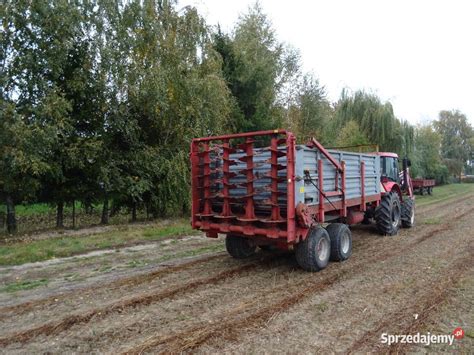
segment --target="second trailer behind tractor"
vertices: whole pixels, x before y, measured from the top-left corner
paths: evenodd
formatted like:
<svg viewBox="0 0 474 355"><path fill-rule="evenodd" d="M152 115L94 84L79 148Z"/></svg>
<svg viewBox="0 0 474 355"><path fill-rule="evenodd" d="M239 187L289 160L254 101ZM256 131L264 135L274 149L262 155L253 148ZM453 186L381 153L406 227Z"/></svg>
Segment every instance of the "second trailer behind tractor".
<svg viewBox="0 0 474 355"><path fill-rule="evenodd" d="M398 156L393 153L364 154L326 149L314 138L305 145L297 145L293 133L283 130L272 130L193 139L191 147L192 186L192 226L214 238L221 234L226 234L226 247L230 255L236 258L250 257L258 247L265 248L272 246L285 250L294 249L298 264L305 270L314 271L322 269L328 265L329 260L342 261L348 259L352 252L352 236L348 225L374 221L380 233L386 235L395 235L401 226L410 228L414 223L415 207L412 187L408 169L409 162L404 160L402 172L398 172Z"/></svg>

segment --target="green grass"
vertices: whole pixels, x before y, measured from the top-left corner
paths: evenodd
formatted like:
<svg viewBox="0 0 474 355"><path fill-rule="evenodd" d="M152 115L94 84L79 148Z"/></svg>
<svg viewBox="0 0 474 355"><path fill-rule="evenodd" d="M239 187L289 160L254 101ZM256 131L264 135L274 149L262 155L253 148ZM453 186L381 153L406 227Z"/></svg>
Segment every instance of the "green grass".
<svg viewBox="0 0 474 355"><path fill-rule="evenodd" d="M66 236L59 238L54 238L34 241L27 243L13 243L0 246L0 266L17 265L32 262L48 260L54 258L71 256L85 253L92 250L110 249L110 248L136 244L141 242L154 241L169 237L189 234L193 232L188 221L179 220L170 225L149 227L144 229L138 228L124 228L118 231L105 232L87 236Z"/></svg>
<svg viewBox="0 0 474 355"><path fill-rule="evenodd" d="M4 287L0 289L1 292L8 292L10 293L24 290L28 290L41 286L49 284L47 279L38 279L40 280L22 281L16 282L8 284Z"/></svg>
<svg viewBox="0 0 474 355"><path fill-rule="evenodd" d="M461 198L464 195L468 193L474 193L474 184L448 184L450 185L435 186L433 190L433 195L423 195L425 196L416 195L416 205L420 206L432 204L453 198L457 196Z"/></svg>
<svg viewBox="0 0 474 355"><path fill-rule="evenodd" d="M442 220L440 217L432 217L434 218L429 218L424 220L423 223L429 225L436 225L441 224Z"/></svg>
<svg viewBox="0 0 474 355"><path fill-rule="evenodd" d="M27 217L36 215L40 215L55 214L56 212L56 207L50 205L45 203L37 203L25 205L21 204L15 206L15 212L17 217ZM72 213L72 205L64 205L64 213ZM75 202L76 211L80 211L81 207L82 207L80 202ZM6 206L0 203L0 211L6 211Z"/></svg>

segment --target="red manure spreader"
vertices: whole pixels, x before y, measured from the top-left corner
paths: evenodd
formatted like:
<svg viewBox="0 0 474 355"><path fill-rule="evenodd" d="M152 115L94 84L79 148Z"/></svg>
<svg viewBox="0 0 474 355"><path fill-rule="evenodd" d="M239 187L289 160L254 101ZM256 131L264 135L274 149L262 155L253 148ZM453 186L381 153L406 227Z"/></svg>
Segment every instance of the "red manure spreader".
<svg viewBox="0 0 474 355"><path fill-rule="evenodd" d="M298 264L305 270L316 271L325 268L330 260L341 261L348 259L352 252L352 235L348 225L374 221L380 233L384 235L395 235L401 226L408 228L414 225L415 206L411 181L409 174L409 161L404 158L402 173L398 172L398 156L393 153L375 153L365 154L325 149L315 138L304 145L297 145L293 133L283 130L271 130L193 139L191 146L192 202L192 227L205 232L208 237L215 238L220 234L226 234L226 248L230 255L236 258L246 258L255 253L257 247L265 248L274 247L286 250L294 250Z"/></svg>

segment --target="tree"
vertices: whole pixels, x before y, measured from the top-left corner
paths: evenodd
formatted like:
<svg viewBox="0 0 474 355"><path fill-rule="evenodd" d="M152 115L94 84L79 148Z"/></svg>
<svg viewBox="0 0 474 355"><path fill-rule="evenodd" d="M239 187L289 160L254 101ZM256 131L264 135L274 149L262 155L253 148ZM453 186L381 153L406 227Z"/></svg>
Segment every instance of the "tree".
<svg viewBox="0 0 474 355"><path fill-rule="evenodd" d="M411 170L413 177L419 177L435 179L439 185L440 184L447 183L447 168L443 163L440 153L441 145L441 135L434 129L432 124L416 126L415 137L415 150L413 154L412 165L413 163Z"/></svg>
<svg viewBox="0 0 474 355"><path fill-rule="evenodd" d="M440 111L438 120L434 122L434 127L441 136L441 151L442 157L446 159L451 173L460 177L464 166L471 157L474 150L474 146L472 144L472 138L474 135L473 127L469 123L465 115L456 109L451 111Z"/></svg>
<svg viewBox="0 0 474 355"><path fill-rule="evenodd" d="M365 135L361 130L357 122L350 120L344 126L339 133L336 140L335 145L338 147L345 147L362 145L366 145L370 144L370 143Z"/></svg>
<svg viewBox="0 0 474 355"><path fill-rule="evenodd" d="M298 54L278 41L274 30L269 20L257 2L247 13L240 17L232 36L223 34L219 27L214 37L214 47L222 58L222 69L230 91L233 97L233 104L231 125L234 132L240 132L271 129L283 125L283 111L280 99L286 85L299 70Z"/></svg>
<svg viewBox="0 0 474 355"><path fill-rule="evenodd" d="M392 105L388 102L382 102L379 97L374 94L370 94L363 91L358 91L351 95L344 89L336 106L335 119L332 126L333 132L339 132L347 121L353 120L358 124L360 131L364 133L371 144L378 144L381 150L395 152L402 156L408 155L413 151L414 128L405 121L400 121L394 114Z"/></svg>
<svg viewBox="0 0 474 355"><path fill-rule="evenodd" d="M109 93L110 111L107 115L106 143L109 164L103 170L104 187L108 195L113 197L115 206L126 206L132 211L132 219L136 218L136 208L143 207L155 216L179 214L189 210L189 179L188 156L189 143L193 137L221 133L224 127L228 125L230 108L229 91L222 75L220 58L212 47L208 31L202 19L194 8L188 7L178 12L175 8L175 2L148 1L123 2L122 7L105 9L105 28L107 49L102 56L107 61L111 80Z"/></svg>
<svg viewBox="0 0 474 355"><path fill-rule="evenodd" d="M319 82L312 74L307 74L300 77L293 85L291 92L293 97L287 100L287 106L286 110L287 116L286 121L286 127L295 133L300 142L304 143L309 139L314 137L326 144L327 140L326 137L327 127L332 115L332 109L327 99L324 87L320 86Z"/></svg>

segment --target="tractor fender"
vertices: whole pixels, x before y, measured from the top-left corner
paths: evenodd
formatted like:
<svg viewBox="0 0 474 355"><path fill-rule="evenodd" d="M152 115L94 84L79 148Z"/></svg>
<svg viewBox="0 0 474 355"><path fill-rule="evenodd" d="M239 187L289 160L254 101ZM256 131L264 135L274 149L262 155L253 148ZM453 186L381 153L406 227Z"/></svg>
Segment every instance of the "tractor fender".
<svg viewBox="0 0 474 355"><path fill-rule="evenodd" d="M390 192L396 192L398 195L401 203L403 200L403 195L400 187L396 182L390 181L383 184L384 188L387 193Z"/></svg>

